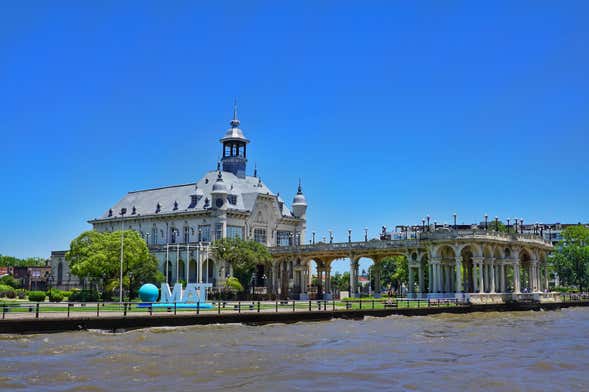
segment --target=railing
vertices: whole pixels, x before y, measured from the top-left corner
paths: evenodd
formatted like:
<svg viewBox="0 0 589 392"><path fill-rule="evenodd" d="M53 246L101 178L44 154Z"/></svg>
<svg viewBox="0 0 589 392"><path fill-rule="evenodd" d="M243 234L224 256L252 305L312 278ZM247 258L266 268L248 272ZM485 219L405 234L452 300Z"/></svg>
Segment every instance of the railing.
<svg viewBox="0 0 589 392"><path fill-rule="evenodd" d="M431 299L385 298L365 300L360 299L338 300L310 300L302 301L288 300L266 301L218 301L208 302L214 306L207 308L202 308L198 303L188 308L182 303L173 303L166 306L159 304L140 304L136 302L126 303L86 303L14 302L0 303L1 320L17 319L62 318L117 317L186 315L193 314L193 316L222 314L300 312L327 312L358 310L380 310L410 308L432 308L466 306L469 302L452 298L448 299Z"/></svg>
<svg viewBox="0 0 589 392"><path fill-rule="evenodd" d="M282 254L299 253L321 251L348 251L372 249L376 250L380 249L393 248L418 247L422 241L432 241L466 239L496 239L514 241L523 241L552 247L551 242L544 239L539 235L524 233L508 233L480 230L449 230L426 232L417 232L417 238L384 240L378 240L330 243L319 242L319 243L296 246L281 246L269 248L272 254Z"/></svg>

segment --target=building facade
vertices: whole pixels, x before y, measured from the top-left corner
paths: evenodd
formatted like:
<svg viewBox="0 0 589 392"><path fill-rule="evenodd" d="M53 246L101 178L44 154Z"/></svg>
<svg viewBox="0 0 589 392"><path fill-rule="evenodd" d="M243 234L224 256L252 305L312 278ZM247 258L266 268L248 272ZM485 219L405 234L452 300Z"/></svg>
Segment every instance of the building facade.
<svg viewBox="0 0 589 392"><path fill-rule="evenodd" d="M144 238L152 254L157 257L161 271L170 283L179 281L211 283L220 288L232 271L230 265L213 260L211 246L215 240L226 238L237 238L256 241L268 247L295 245L305 241L307 203L300 184L290 208L278 194L271 191L254 170L253 175L247 175L247 147L250 142L241 131L236 106L230 127L220 141L222 149L222 159L217 165L217 170L210 171L194 183L130 192L98 218L88 221L99 232L124 230L135 230ZM53 252L51 262L55 276L67 276L69 270L65 264L64 252ZM265 280L271 280L271 271L260 269L257 285L266 285Z"/></svg>

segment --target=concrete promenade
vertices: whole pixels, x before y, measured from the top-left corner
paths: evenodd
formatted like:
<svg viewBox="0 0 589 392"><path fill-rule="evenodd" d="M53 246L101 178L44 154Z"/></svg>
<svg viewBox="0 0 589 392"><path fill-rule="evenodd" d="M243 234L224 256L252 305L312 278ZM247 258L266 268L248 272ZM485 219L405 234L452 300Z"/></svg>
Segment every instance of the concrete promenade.
<svg viewBox="0 0 589 392"><path fill-rule="evenodd" d="M20 314L14 313L0 321L0 333L20 334L48 333L94 329L116 331L153 327L169 327L197 325L240 323L249 324L290 323L306 321L322 321L339 318L346 319L361 319L367 316L376 317L383 317L395 315L410 316L424 316L445 313L462 314L474 312L484 312L556 310L562 308L577 306L589 306L589 301L576 302L487 304L474 305L415 307L376 309L344 309L327 305L325 309L308 311L300 309L275 311L271 309L250 310L246 311L226 310L219 314L213 311L201 312L179 312L175 315L167 312L156 312L151 315L144 313L129 312L126 316L121 312L110 312L98 315L76 313L68 317L64 312L47 313L38 319L28 313Z"/></svg>

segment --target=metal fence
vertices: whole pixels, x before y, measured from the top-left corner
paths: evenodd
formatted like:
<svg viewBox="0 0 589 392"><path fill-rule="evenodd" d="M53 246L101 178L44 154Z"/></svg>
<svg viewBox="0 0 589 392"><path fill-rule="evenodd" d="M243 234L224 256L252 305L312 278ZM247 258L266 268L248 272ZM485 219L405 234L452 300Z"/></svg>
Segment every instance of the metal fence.
<svg viewBox="0 0 589 392"><path fill-rule="evenodd" d="M0 304L1 320L20 318L72 318L153 316L189 314L199 315L214 314L230 314L273 312L318 312L386 310L408 308L433 308L463 306L469 305L466 301L455 299L427 299L389 298L391 299L349 300L313 300L303 301L287 300L265 301L214 301L207 303L213 307L204 308L200 303L196 303L189 307L184 303L158 304L141 304L136 302L86 303L73 302L63 303L37 302L9 302Z"/></svg>

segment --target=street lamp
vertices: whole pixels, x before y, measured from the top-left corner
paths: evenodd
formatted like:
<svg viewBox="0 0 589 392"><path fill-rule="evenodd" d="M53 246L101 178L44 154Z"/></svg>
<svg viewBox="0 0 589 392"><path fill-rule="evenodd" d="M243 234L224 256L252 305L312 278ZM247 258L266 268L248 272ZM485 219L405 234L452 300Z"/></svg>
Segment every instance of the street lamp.
<svg viewBox="0 0 589 392"><path fill-rule="evenodd" d="M453 226L454 230L456 230L457 226L457 213L454 213L453 216L454 225Z"/></svg>
<svg viewBox="0 0 589 392"><path fill-rule="evenodd" d="M499 217L495 216L495 229L498 233L499 230L498 223L498 218Z"/></svg>
<svg viewBox="0 0 589 392"><path fill-rule="evenodd" d="M123 228L124 220L124 216L127 212L126 208L121 208L120 214L121 216L121 242L120 263L120 283L119 287L120 293L120 303L124 302L123 301L123 261L124 255L123 251L124 241L124 226Z"/></svg>
<svg viewBox="0 0 589 392"><path fill-rule="evenodd" d="M524 220L522 219L520 219L520 233L523 234L524 232L524 228L523 223L524 225Z"/></svg>
<svg viewBox="0 0 589 392"><path fill-rule="evenodd" d="M425 232L425 219L422 219L422 232Z"/></svg>
<svg viewBox="0 0 589 392"><path fill-rule="evenodd" d="M431 216L427 215L427 223L428 231L430 231L430 217Z"/></svg>
<svg viewBox="0 0 589 392"><path fill-rule="evenodd" d="M334 243L333 242L334 236L333 230L328 230L330 237L330 244Z"/></svg>
<svg viewBox="0 0 589 392"><path fill-rule="evenodd" d="M314 230L312 233L312 243L314 246L316 238L316 233Z"/></svg>
<svg viewBox="0 0 589 392"><path fill-rule="evenodd" d="M510 218L507 218L507 231L509 234L510 230Z"/></svg>
<svg viewBox="0 0 589 392"><path fill-rule="evenodd" d="M351 243L351 241L352 229L348 229L348 242Z"/></svg>
<svg viewBox="0 0 589 392"><path fill-rule="evenodd" d="M485 225L485 231L489 230L488 229L488 214L486 214L484 215Z"/></svg>
<svg viewBox="0 0 589 392"><path fill-rule="evenodd" d="M368 228L364 228L365 238L365 242L368 242Z"/></svg>

